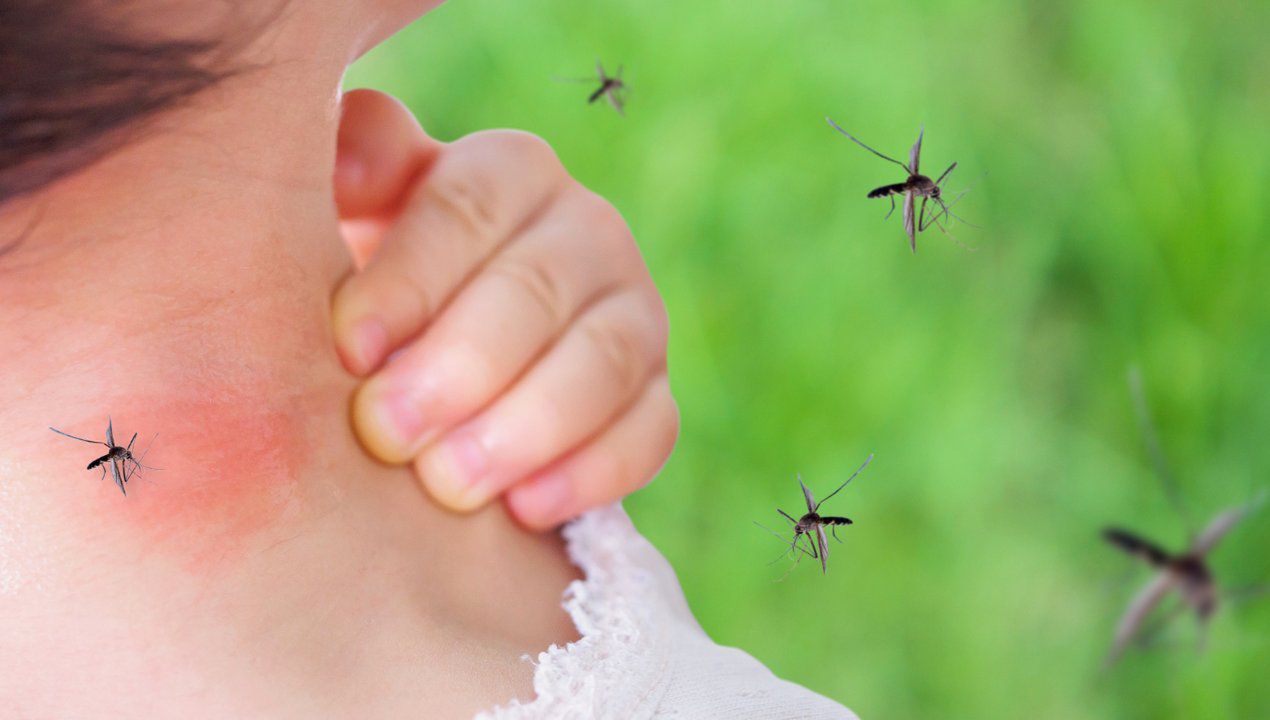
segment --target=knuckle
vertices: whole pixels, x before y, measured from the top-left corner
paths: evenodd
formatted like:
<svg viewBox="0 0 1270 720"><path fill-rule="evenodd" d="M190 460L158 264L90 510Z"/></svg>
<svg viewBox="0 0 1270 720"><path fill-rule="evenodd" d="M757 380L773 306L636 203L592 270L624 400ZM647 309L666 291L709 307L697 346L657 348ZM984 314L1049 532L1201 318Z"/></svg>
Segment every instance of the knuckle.
<svg viewBox="0 0 1270 720"><path fill-rule="evenodd" d="M630 328L620 323L596 321L583 324L582 329L586 339L590 342L609 376L617 386L628 392L637 387L645 377L644 356L637 338Z"/></svg>
<svg viewBox="0 0 1270 720"><path fill-rule="evenodd" d="M621 234L628 239L633 240L624 217L618 209L608 200L596 193L579 185L582 190L583 197L582 202L587 211L589 220L596 225L607 228L617 228L621 230Z"/></svg>
<svg viewBox="0 0 1270 720"><path fill-rule="evenodd" d="M476 235L482 237L492 235L496 220L496 197L487 182L481 180L479 174L451 176L440 183L425 183L422 201L436 205L445 213L469 228Z"/></svg>
<svg viewBox="0 0 1270 720"><path fill-rule="evenodd" d="M664 462L668 458L678 439L681 428L681 417L678 405L667 386L664 396L664 420L659 426L660 433L658 446L661 451L661 461Z"/></svg>
<svg viewBox="0 0 1270 720"><path fill-rule="evenodd" d="M490 353L477 346L467 338L455 338L436 350L431 368L434 376L440 378L440 386L446 390L438 395L437 406L454 413L456 418L483 405L501 385L502 377L495 360Z"/></svg>
<svg viewBox="0 0 1270 720"><path fill-rule="evenodd" d="M543 138L527 131L506 129L497 129L476 132L462 139L459 143L485 149L501 156L512 155L521 158L522 162L556 168L563 174L563 166L553 147Z"/></svg>
<svg viewBox="0 0 1270 720"><path fill-rule="evenodd" d="M561 166L558 156L553 147L546 140L535 134L529 132L516 130L500 130L495 132L501 135L500 139L508 145L510 149L517 152L534 161L557 166Z"/></svg>
<svg viewBox="0 0 1270 720"><path fill-rule="evenodd" d="M646 311L651 321L656 352L664 357L668 349L670 329L669 317L664 300L650 281L650 288L647 294Z"/></svg>
<svg viewBox="0 0 1270 720"><path fill-rule="evenodd" d="M401 272L377 272L374 277L366 276L355 276L364 281L363 287L371 291L369 302L377 313L387 312L391 316L403 319L408 318L411 323L424 321L429 318L434 310L434 302L423 279L409 267Z"/></svg>
<svg viewBox="0 0 1270 720"><path fill-rule="evenodd" d="M610 491L610 495L628 492L644 484L633 466L633 462L629 459L621 458L616 454L611 454L603 457L599 460L598 477L610 478L611 488L617 489L617 493Z"/></svg>
<svg viewBox="0 0 1270 720"><path fill-rule="evenodd" d="M581 191L578 214L594 239L602 244L608 252L616 252L615 257L623 267L628 269L632 266L644 267L634 236L621 212L610 202L596 193L578 185Z"/></svg>
<svg viewBox="0 0 1270 720"><path fill-rule="evenodd" d="M501 262L491 265L489 272L515 285L522 294L527 296L550 320L557 328L566 321L566 294L558 277L552 271L549 264L540 259L526 258Z"/></svg>

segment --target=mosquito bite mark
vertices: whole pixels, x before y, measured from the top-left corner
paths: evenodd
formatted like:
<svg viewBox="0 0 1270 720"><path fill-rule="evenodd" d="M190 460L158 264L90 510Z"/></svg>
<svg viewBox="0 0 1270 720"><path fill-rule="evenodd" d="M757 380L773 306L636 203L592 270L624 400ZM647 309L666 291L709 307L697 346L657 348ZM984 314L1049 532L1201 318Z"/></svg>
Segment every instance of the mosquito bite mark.
<svg viewBox="0 0 1270 720"><path fill-rule="evenodd" d="M128 476L126 499L116 494L114 502L104 508L100 492L81 495L82 511L93 517L94 531L107 531L121 539L120 553L130 549L140 556L168 558L192 574L210 576L244 558L257 544L269 542L269 532L297 516L303 506L301 478L307 463L307 438L294 432L305 412L302 408L261 409L260 394L249 400L225 402L225 398L156 399L149 405L134 397L129 403L138 407L127 416L144 420L144 427L160 429L159 439L145 461L164 470Z"/></svg>

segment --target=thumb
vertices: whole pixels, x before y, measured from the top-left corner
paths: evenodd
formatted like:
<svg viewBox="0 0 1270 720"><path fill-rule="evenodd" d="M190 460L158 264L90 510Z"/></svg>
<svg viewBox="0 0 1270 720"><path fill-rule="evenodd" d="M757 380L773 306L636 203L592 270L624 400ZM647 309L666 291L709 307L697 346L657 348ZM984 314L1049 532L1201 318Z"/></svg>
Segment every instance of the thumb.
<svg viewBox="0 0 1270 720"><path fill-rule="evenodd" d="M392 96L373 90L360 89L347 92L342 99L334 180L334 198L346 239L359 266L364 265L374 251L383 228L393 220L409 190L419 176L433 161L443 145L427 135L407 108Z"/></svg>

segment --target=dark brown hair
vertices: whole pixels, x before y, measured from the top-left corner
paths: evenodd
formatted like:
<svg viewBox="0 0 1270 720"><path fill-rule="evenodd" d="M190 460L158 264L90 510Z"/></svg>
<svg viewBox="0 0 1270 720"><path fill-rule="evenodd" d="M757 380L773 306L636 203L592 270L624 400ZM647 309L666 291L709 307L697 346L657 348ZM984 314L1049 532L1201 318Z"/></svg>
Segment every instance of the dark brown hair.
<svg viewBox="0 0 1270 720"><path fill-rule="evenodd" d="M224 48L219 40L149 39L134 37L119 26L117 9L125 3L94 0L0 0L0 204L38 189L90 163L125 142L141 120L180 103L230 74L221 66Z"/></svg>

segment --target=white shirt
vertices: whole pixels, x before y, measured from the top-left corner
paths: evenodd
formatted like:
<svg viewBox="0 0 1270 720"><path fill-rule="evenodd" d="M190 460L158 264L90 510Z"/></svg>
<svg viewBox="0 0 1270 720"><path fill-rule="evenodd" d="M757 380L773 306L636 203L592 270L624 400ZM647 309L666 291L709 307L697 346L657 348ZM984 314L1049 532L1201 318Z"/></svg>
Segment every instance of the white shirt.
<svg viewBox="0 0 1270 720"><path fill-rule="evenodd" d="M569 555L586 576L567 587L563 604L578 628L580 639L563 647L553 646L538 655L534 677L535 699L527 704L516 702L479 714L476 720L637 720L671 718L690 720L711 718L781 720L858 720L847 708L802 687L777 678L761 663L738 649L717 645L706 635L690 612L672 567L636 529L619 505L588 513L564 529Z"/></svg>

